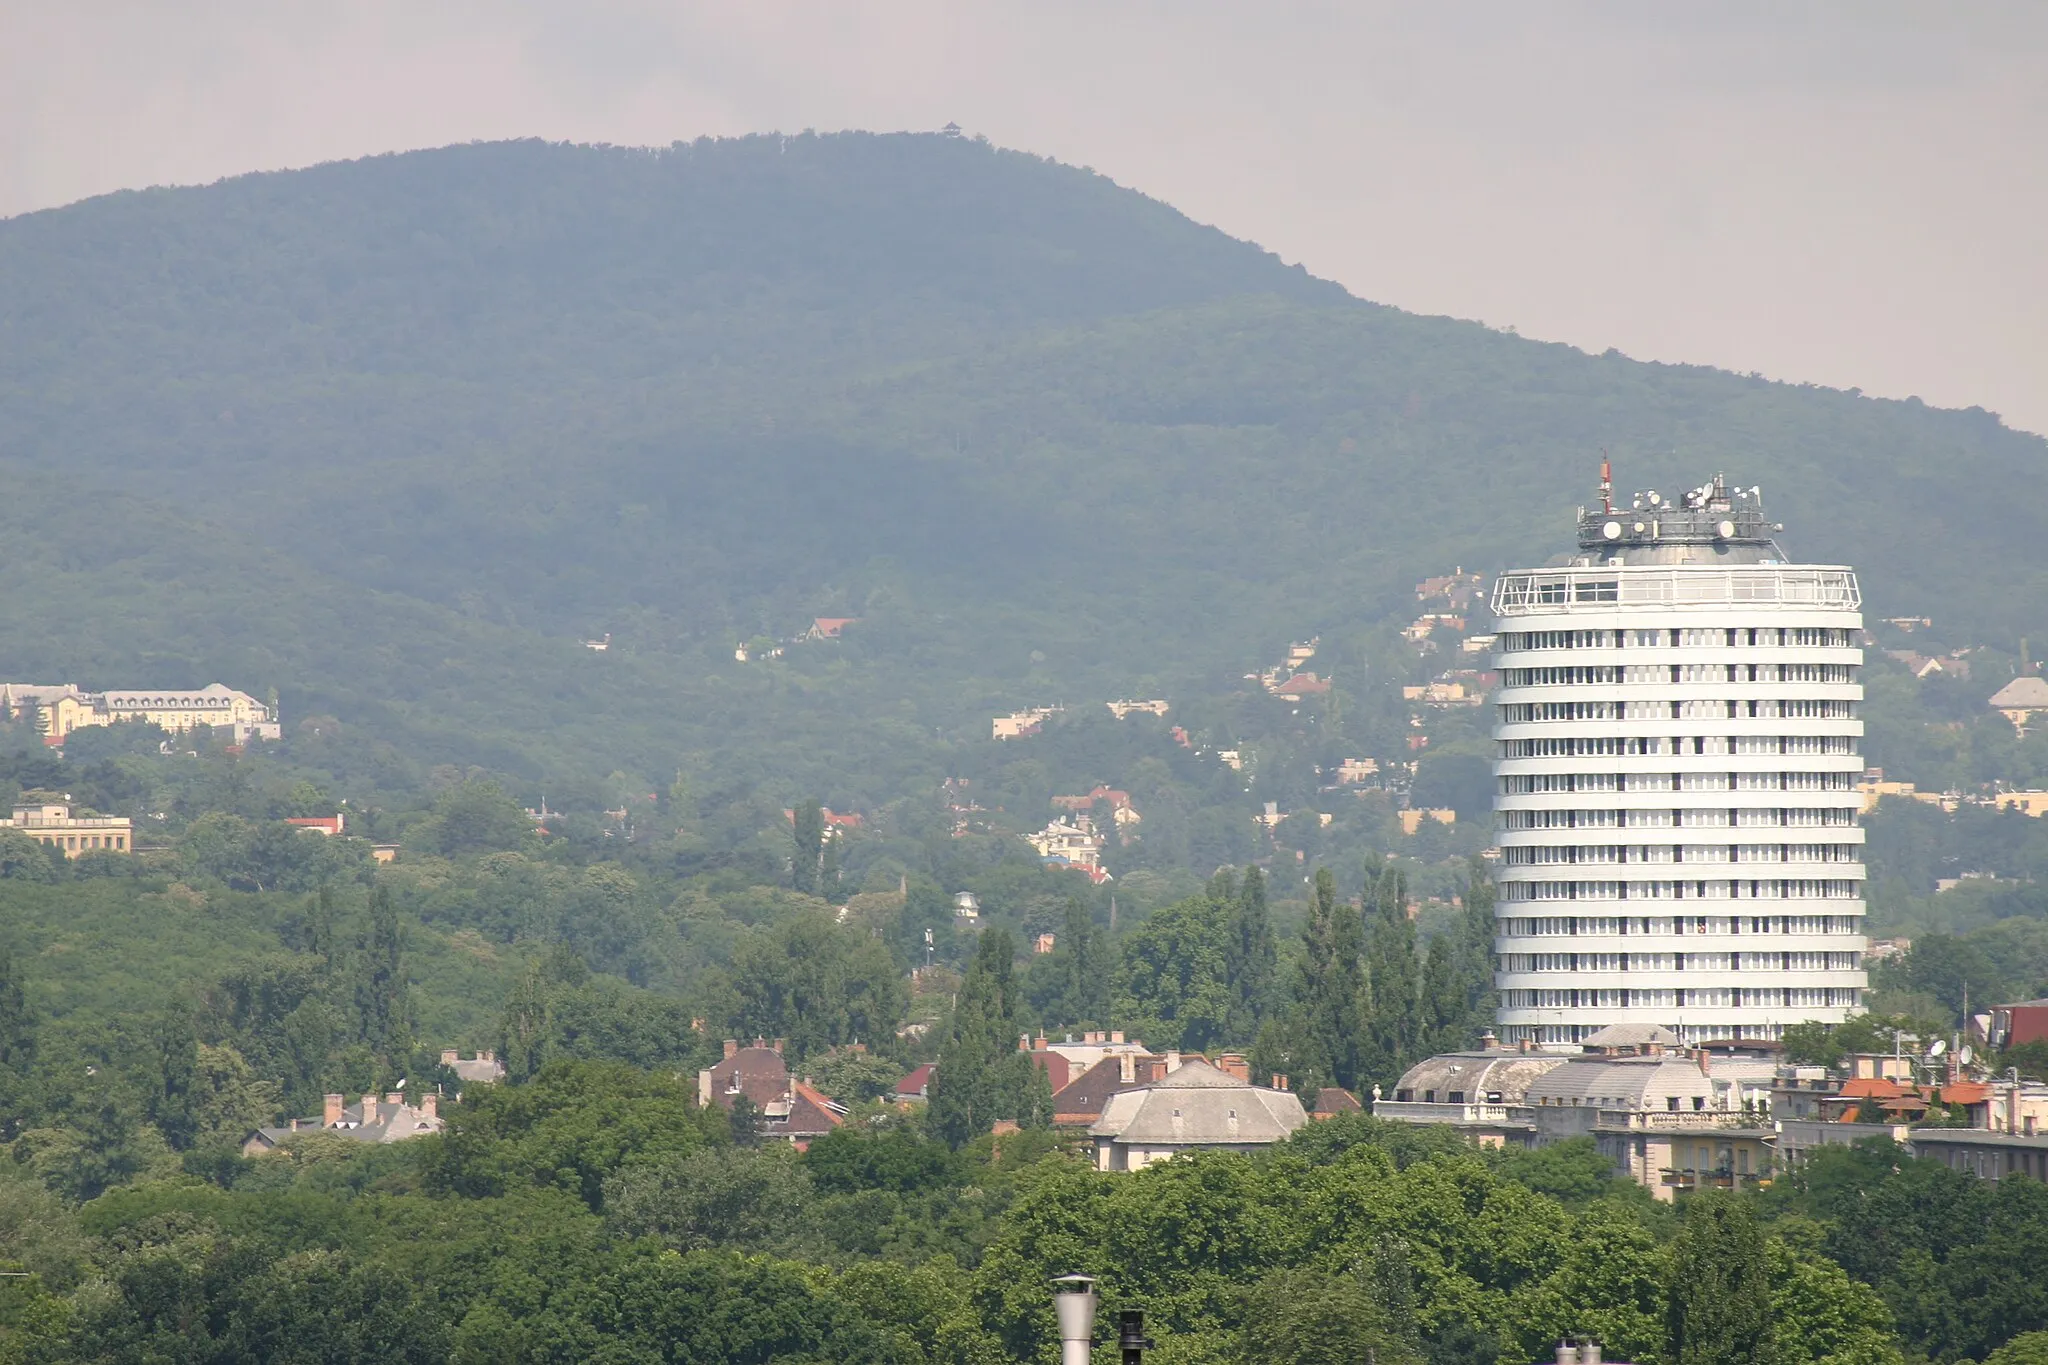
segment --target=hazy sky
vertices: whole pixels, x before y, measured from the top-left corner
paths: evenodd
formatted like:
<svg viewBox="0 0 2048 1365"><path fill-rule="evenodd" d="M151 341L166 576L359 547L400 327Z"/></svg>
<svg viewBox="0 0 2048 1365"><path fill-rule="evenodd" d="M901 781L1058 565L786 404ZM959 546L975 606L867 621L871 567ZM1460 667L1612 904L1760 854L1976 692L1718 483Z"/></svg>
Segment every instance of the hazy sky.
<svg viewBox="0 0 2048 1365"><path fill-rule="evenodd" d="M104 192L465 140L526 136L636 144L763 130L932 128L951 120L994 141L1095 168L1378 301L1514 326L1526 335L2002 412L2013 424L2048 433L2048 4L1714 3L1283 4L1135 3L657 3L653 0L93 0L0 0L0 216Z"/></svg>

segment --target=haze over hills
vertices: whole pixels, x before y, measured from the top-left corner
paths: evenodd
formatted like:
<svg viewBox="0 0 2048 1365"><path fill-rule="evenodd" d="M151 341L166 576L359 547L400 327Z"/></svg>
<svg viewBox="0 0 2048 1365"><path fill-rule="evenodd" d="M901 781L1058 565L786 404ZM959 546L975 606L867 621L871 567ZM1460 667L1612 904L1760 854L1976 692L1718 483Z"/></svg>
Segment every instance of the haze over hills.
<svg viewBox="0 0 2048 1365"><path fill-rule="evenodd" d="M1796 556L1856 563L1874 608L1934 615L1960 639L2022 635L2048 595L2048 508L2029 496L2045 446L1991 417L1598 355L1372 305L1094 174L958 138L855 135L745 138L648 151L519 143L476 145L105 198L0 224L0 457L10 491L0 569L17 589L59 575L64 606L9 606L2 673L274 685L291 715L329 709L516 772L744 743L778 782L854 765L879 786L943 772L943 746L982 736L989 710L1053 698L1222 689L1290 637L1363 628L1401 609L1417 576L1543 560L1561 548L1604 446L1624 486L1684 487L1717 469L1763 488ZM771 677L731 661L736 642L793 633L814 615L862 616L863 630ZM616 648L597 658L575 642L608 631Z"/></svg>

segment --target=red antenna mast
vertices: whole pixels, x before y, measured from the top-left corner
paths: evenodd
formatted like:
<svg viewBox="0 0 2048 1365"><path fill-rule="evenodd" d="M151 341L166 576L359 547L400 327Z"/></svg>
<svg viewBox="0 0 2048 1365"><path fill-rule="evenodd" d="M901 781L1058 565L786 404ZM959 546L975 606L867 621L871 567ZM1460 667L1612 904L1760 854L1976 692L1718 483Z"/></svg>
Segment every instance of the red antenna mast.
<svg viewBox="0 0 2048 1365"><path fill-rule="evenodd" d="M1599 490L1600 489L1603 511L1610 514L1614 511L1611 499L1612 487L1610 462L1603 447Z"/></svg>

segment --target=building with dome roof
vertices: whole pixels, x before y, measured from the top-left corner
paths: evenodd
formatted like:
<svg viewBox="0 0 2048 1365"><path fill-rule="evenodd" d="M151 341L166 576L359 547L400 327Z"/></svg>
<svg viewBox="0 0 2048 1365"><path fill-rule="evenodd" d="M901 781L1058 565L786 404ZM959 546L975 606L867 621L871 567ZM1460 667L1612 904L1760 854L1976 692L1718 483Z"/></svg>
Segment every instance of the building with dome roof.
<svg viewBox="0 0 2048 1365"><path fill-rule="evenodd" d="M1111 1096L1100 1118L1090 1129L1099 1171L1131 1171L1193 1150L1221 1150L1254 1153L1282 1140L1310 1122L1300 1099L1288 1091L1257 1086L1199 1059L1190 1059L1162 1078Z"/></svg>

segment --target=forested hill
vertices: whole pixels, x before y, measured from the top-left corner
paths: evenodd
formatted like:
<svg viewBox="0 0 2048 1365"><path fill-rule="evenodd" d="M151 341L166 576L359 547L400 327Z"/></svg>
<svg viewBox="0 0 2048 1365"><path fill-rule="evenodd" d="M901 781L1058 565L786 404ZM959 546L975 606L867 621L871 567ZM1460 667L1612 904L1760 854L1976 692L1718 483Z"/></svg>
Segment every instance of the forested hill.
<svg viewBox="0 0 2048 1365"><path fill-rule="evenodd" d="M1049 699L1224 687L1290 637L1361 630L1395 610L1422 574L1545 558L1560 548L1603 446L1628 484L1685 485L1716 469L1763 486L1795 554L1857 563L1873 607L1933 614L1962 640L2023 634L2048 598L2048 503L2032 496L2045 446L1993 418L1580 351L1372 305L1094 174L960 138L850 135L708 141L654 152L522 143L467 146L104 198L0 223L0 470L10 494L0 568L12 590L62 574L61 620L17 600L0 623L0 674L278 687L291 715L318 706L402 726L516 772L580 755L601 766L679 749L745 746L783 776L828 762L810 731L926 776L946 766L919 746L984 727L989 709ZM769 680L732 662L735 643L792 634L816 614L864 618L827 670ZM609 632L614 651L587 658L574 641Z"/></svg>

